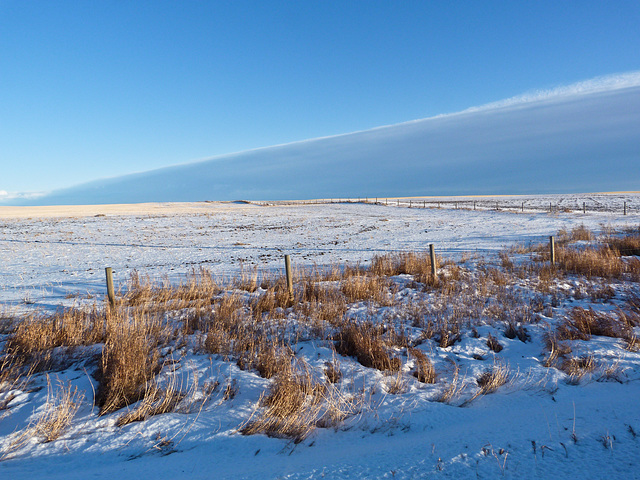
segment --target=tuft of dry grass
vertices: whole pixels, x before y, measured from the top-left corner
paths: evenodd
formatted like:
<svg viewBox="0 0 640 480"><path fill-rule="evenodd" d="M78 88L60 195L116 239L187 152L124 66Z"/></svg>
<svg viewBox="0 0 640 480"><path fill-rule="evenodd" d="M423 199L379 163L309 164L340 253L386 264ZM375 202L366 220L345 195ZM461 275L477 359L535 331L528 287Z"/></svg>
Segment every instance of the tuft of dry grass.
<svg viewBox="0 0 640 480"><path fill-rule="evenodd" d="M173 381L170 381L163 389L154 382L152 382L145 387L142 399L133 411L127 412L119 417L116 422L116 426L122 426L139 421L143 421L153 416L162 414L174 411L180 402L185 398L186 394L181 391L174 377Z"/></svg>
<svg viewBox="0 0 640 480"><path fill-rule="evenodd" d="M67 309L49 316L37 313L33 314L19 322L5 344L4 352L14 358L15 362L24 365L29 365L35 370L45 370L51 368L56 360L53 356L52 348L63 346L70 347L95 344L103 341L105 337L105 318L94 306L91 310Z"/></svg>
<svg viewBox="0 0 640 480"><path fill-rule="evenodd" d="M577 385L584 376L595 371L597 364L592 354L583 356L577 357L570 357L563 360L559 365L559 369L566 373L569 377L568 383L575 385Z"/></svg>
<svg viewBox="0 0 640 480"><path fill-rule="evenodd" d="M41 440L46 443L58 439L70 426L74 417L84 398L84 394L79 392L76 386L72 389L70 384L65 384L59 381L54 393L49 377L47 376L48 393L46 407L43 413L38 419L35 425L35 434L43 439Z"/></svg>
<svg viewBox="0 0 640 480"><path fill-rule="evenodd" d="M613 249L623 256L640 256L640 234L637 233L633 234L628 234L621 237L615 237L611 236L606 239L606 243Z"/></svg>
<svg viewBox="0 0 640 480"><path fill-rule="evenodd" d="M148 311L160 309L164 311L177 310L194 307L202 308L210 305L213 297L221 292L222 288L209 271L202 267L198 270L193 269L186 277L185 281L176 286L172 285L167 278L162 284L155 284L148 278L141 278L137 270L131 273L126 289L126 293L118 299L118 305L123 306L131 306Z"/></svg>
<svg viewBox="0 0 640 480"><path fill-rule="evenodd" d="M482 395L486 395L494 392L499 388L507 383L510 379L510 372L508 366L496 362L491 370L486 371L483 373L476 379L479 389L469 401L470 401Z"/></svg>
<svg viewBox="0 0 640 480"><path fill-rule="evenodd" d="M487 347L491 350L497 353L498 353L503 350L503 347L496 338L489 334L489 335L486 342Z"/></svg>
<svg viewBox="0 0 640 480"><path fill-rule="evenodd" d="M586 340L590 339L592 335L626 339L633 335L632 326L627 322L627 318L621 310L617 315L610 312L596 312L592 308L586 309L579 307L575 307L569 312L568 316L563 323L558 326L557 333L560 340Z"/></svg>
<svg viewBox="0 0 640 480"><path fill-rule="evenodd" d="M160 318L144 313L137 313L131 316L123 316L117 312L108 315L106 340L104 345L97 375L99 380L99 387L96 393L96 403L100 408L100 414L110 413L135 402L144 397L146 385L149 385L160 367L158 345L165 342L169 335L166 323Z"/></svg>
<svg viewBox="0 0 640 480"><path fill-rule="evenodd" d="M13 434L10 440L1 453L0 459L5 459L28 443L34 438L43 443L53 442L59 438L69 429L76 414L84 398L84 393L78 392L77 387L72 388L70 384L58 381L54 388L50 378L47 374L47 397L43 412L23 429Z"/></svg>
<svg viewBox="0 0 640 480"><path fill-rule="evenodd" d="M342 378L342 373L339 364L336 360L332 362L326 362L325 365L324 373L326 377L328 382L334 384L339 382Z"/></svg>
<svg viewBox="0 0 640 480"><path fill-rule="evenodd" d="M307 365L303 364L297 368L291 363L289 369L280 373L275 379L268 392L262 394L258 404L263 409L254 411L250 418L239 428L240 433L247 435L263 433L271 437L292 439L296 443L303 441L314 429L322 411L322 394L325 388L314 379Z"/></svg>
<svg viewBox="0 0 640 480"><path fill-rule="evenodd" d="M380 276L391 276L405 274L419 276L430 275L431 271L431 264L429 252L418 253L410 252L400 252L402 253L387 254L373 257L370 270L373 275Z"/></svg>
<svg viewBox="0 0 640 480"><path fill-rule="evenodd" d="M544 366L548 368L557 366L560 361L570 354L572 350L570 345L562 342L555 333L549 333L544 336L545 350L549 352L544 362Z"/></svg>
<svg viewBox="0 0 640 480"><path fill-rule="evenodd" d="M423 383L433 384L436 380L436 374L434 366L424 352L416 348L408 348L409 355L413 357L415 362L415 367L413 371L413 376L419 381Z"/></svg>
<svg viewBox="0 0 640 480"><path fill-rule="evenodd" d="M402 364L399 358L390 356L385 347L385 343L382 337L382 329L371 322L358 323L354 321L347 321L340 329L334 337L336 343L335 347L337 352L342 355L355 357L363 366L385 371L398 371Z"/></svg>
<svg viewBox="0 0 640 480"><path fill-rule="evenodd" d="M341 284L341 290L345 297L348 303L352 303L364 300L370 300L382 305L391 305L391 296L389 290L389 282L386 278L372 275L355 275L344 279Z"/></svg>
<svg viewBox="0 0 640 480"><path fill-rule="evenodd" d="M440 393L433 399L438 402L450 404L459 398L465 389L464 380L460 378L460 368L452 360L453 368L452 378L450 382L445 383L444 387Z"/></svg>

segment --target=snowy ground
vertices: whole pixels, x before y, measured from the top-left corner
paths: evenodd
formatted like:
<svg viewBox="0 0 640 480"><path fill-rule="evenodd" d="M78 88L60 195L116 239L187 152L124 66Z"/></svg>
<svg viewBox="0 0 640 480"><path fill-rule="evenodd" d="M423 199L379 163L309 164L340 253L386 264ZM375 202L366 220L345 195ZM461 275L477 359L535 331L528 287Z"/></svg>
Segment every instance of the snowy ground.
<svg viewBox="0 0 640 480"><path fill-rule="evenodd" d="M239 203L149 204L139 206L47 207L0 207L0 301L12 306L54 306L60 303L70 304L77 300L77 294L92 296L105 294L104 267L114 268L116 283L126 281L133 269L157 279L165 275L175 279L202 265L217 275L234 275L244 266L270 270L283 268L283 254L291 254L294 265L327 265L343 262L367 264L373 255L387 252L427 250L429 243L434 243L438 253L446 257L459 257L463 252L494 253L513 243L538 243L559 231L583 224L593 229L637 224L640 217L640 194L584 195L477 198L478 206L492 207L486 210L443 208L408 208L409 199L389 200L389 205L355 203L265 206ZM558 211L569 205L580 205L584 202L609 211L566 212ZM470 207L475 199L468 197L440 197L443 206L464 202ZM495 202L511 206L514 210L493 210ZM516 211L523 201L534 210ZM622 216L623 201L628 201L628 215ZM543 210L551 203L555 209L551 215ZM432 197L428 200L434 205L439 201ZM422 205L422 199L416 199L414 204Z"/></svg>
<svg viewBox="0 0 640 480"><path fill-rule="evenodd" d="M530 327L531 342L504 338L496 324L478 325L479 339L465 333L461 341L446 349L423 343L443 381L451 378L454 363L470 392L451 404L433 401L443 384L423 385L408 374L412 364L405 356L403 390L390 394L391 376L363 367L353 358L340 358L347 389L368 395L367 406L336 429L318 429L300 444L261 435L242 436L236 428L247 420L270 381L219 357L199 354L185 347L177 369L185 383L197 375L201 384L215 380L238 390L234 398L226 399L219 387L200 411L166 414L117 428L117 413L99 417L91 401L96 384L81 364L50 374L53 381L70 381L86 396L70 430L51 444L33 441L0 462L0 478L194 478L547 478L640 478L637 460L640 450L640 355L623 349L620 339L598 337L574 346L575 352L593 355L601 362L598 370L573 386L560 371L542 367L542 338L546 328L572 308L588 302L567 296L544 321ZM134 210L106 206L65 212L0 210L0 300L6 315L104 301L104 266L114 267L116 283L122 286L134 269L157 280L165 275L175 282L194 268L205 267L216 274L230 276L253 266L269 271L282 270L283 254L291 254L295 266L330 265L345 262L367 264L375 254L403 251L423 251L433 242L439 255L459 261L465 253L479 254L492 263L506 246L547 242L548 236L583 224L595 231L640 225L640 194L530 198L524 213L515 211L524 199L512 197L513 210L491 208L503 198L477 200L479 209L425 208L408 208L408 198L397 204L261 205L225 203L147 205ZM13 432L21 429L42 410L47 393L45 376L36 376L29 391L21 392L0 415L0 449L9 446ZM496 392L467 403L478 375L495 364L509 365L512 380ZM320 341L300 342L298 354L320 369L332 354ZM638 284L614 284L615 297L597 307L610 312L630 294L640 294ZM545 204L581 206L595 199L602 209L543 212ZM490 352L484 341L491 332L505 348L499 353ZM621 381L603 381L602 370L614 365ZM397 294L405 299L417 294L407 287ZM356 314L371 308L364 304L351 307ZM629 215L622 215L622 201L628 201Z"/></svg>

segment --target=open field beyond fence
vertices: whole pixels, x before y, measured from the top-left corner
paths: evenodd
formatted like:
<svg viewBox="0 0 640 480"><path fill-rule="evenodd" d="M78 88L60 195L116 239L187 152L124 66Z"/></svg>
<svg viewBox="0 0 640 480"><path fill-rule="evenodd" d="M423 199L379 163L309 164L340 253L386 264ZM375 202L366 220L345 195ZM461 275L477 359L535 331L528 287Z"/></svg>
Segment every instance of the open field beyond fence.
<svg viewBox="0 0 640 480"><path fill-rule="evenodd" d="M229 478L411 478L437 475L447 478L634 478L639 447L640 409L636 406L640 388L640 234L637 214L496 211L396 208L367 204L272 206L234 204L177 216L165 213L5 220L2 225L3 296L0 337L0 474L19 480L45 470L50 478L126 475L148 478L164 475ZM112 306L106 301L105 266L113 267L116 288ZM284 254L292 255L292 286L284 274ZM554 262L551 256L549 236L554 235ZM435 263L428 245L435 244Z"/></svg>

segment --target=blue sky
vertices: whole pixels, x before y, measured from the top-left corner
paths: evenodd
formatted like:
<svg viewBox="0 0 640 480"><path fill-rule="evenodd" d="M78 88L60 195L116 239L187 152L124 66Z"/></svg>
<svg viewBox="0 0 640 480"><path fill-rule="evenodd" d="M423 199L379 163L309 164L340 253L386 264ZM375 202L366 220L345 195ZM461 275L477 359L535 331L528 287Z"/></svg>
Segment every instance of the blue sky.
<svg viewBox="0 0 640 480"><path fill-rule="evenodd" d="M540 89L548 89L599 76L640 70L640 1L506 1L440 2L422 1L213 1L0 1L0 192L46 191L91 180L188 162L235 151L354 131L452 112Z"/></svg>

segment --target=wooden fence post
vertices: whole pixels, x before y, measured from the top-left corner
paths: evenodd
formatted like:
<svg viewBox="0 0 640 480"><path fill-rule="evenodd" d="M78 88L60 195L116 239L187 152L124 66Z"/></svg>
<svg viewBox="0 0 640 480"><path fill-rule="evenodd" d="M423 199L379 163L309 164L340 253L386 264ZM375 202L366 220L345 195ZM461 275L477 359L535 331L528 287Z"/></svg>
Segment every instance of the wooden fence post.
<svg viewBox="0 0 640 480"><path fill-rule="evenodd" d="M555 247L554 236L550 236L549 238L550 242L550 259L551 265L555 265Z"/></svg>
<svg viewBox="0 0 640 480"><path fill-rule="evenodd" d="M430 255L431 265L431 273L433 278L435 279L436 277L436 258L435 253L434 244L429 244Z"/></svg>
<svg viewBox="0 0 640 480"><path fill-rule="evenodd" d="M522 202L521 210L523 214L524 211L524 202Z"/></svg>
<svg viewBox="0 0 640 480"><path fill-rule="evenodd" d="M293 285L291 265L290 256L289 254L285 255L285 267L287 286L290 301L292 302L293 300Z"/></svg>
<svg viewBox="0 0 640 480"><path fill-rule="evenodd" d="M583 214L586 214L586 202L583 202Z"/></svg>
<svg viewBox="0 0 640 480"><path fill-rule="evenodd" d="M473 202L473 208L475 212L476 209L476 201Z"/></svg>
<svg viewBox="0 0 640 480"><path fill-rule="evenodd" d="M627 203L625 200L623 208L623 214L626 215L627 215Z"/></svg>
<svg viewBox="0 0 640 480"><path fill-rule="evenodd" d="M106 277L107 293L109 303L111 307L115 307L115 298L113 282L113 273L111 267L106 267L105 270Z"/></svg>

